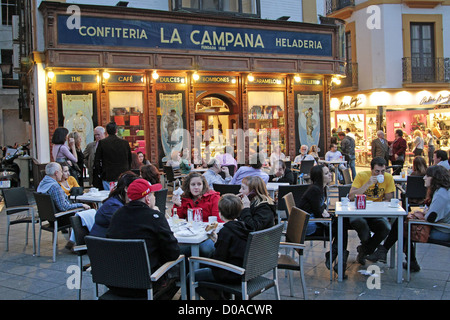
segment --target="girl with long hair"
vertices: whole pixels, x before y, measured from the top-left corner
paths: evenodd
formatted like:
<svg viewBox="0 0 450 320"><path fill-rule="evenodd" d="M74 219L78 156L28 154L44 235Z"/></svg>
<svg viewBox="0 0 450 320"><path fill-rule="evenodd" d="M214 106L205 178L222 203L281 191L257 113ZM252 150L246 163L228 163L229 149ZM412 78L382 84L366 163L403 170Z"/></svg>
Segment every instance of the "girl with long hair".
<svg viewBox="0 0 450 320"><path fill-rule="evenodd" d="M269 195L264 181L258 176L249 176L242 179L239 196L241 197L243 205L243 209L240 215L240 220L245 222L248 228L254 231L266 229L271 227L274 225L276 216L276 211L274 202Z"/></svg>

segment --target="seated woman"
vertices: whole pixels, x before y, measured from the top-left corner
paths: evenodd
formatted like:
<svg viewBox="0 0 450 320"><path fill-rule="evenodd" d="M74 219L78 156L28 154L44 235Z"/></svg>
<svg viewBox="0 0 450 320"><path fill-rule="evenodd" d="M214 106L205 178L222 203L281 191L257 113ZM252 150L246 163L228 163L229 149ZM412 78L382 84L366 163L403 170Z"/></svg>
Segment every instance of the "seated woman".
<svg viewBox="0 0 450 320"><path fill-rule="evenodd" d="M317 165L312 168L310 174L312 183L301 197L298 207L311 215L311 218L324 218L331 217L327 210L325 186L332 181L332 175L327 165ZM326 261L326 266L329 270L337 255L337 221L333 219L332 226L332 233L334 237L332 245L332 261L330 261L330 252L325 253ZM348 219L344 219L343 245L344 251L344 255L343 260L345 269L347 259L350 251L346 251L348 238ZM315 222L309 222L306 231L306 235L318 234L323 235L323 225ZM335 270L337 270L337 265L335 265Z"/></svg>
<svg viewBox="0 0 450 320"><path fill-rule="evenodd" d="M62 162L64 163L61 163L62 171L62 177L61 181L58 182L68 197L70 194L70 190L74 187L80 187L76 178L70 175L69 166L70 165L66 162Z"/></svg>
<svg viewBox="0 0 450 320"><path fill-rule="evenodd" d="M426 173L427 167L425 159L421 156L416 156L413 161L412 174L411 172L410 176L419 176L423 177ZM425 199L409 199L408 202L417 206L418 205L422 205ZM404 193L401 194L402 207L406 210L406 201L405 203L406 198ZM409 209L411 209L410 206Z"/></svg>
<svg viewBox="0 0 450 320"><path fill-rule="evenodd" d="M116 186L110 193L107 199L104 200L102 205L97 211L95 215L95 222L90 231L90 235L100 237L106 237L106 232L110 224L111 219L113 214L128 201L127 196L127 189L130 184L135 180L140 177L130 171L126 171L119 176L118 181Z"/></svg>
<svg viewBox="0 0 450 320"><path fill-rule="evenodd" d="M204 222L208 222L208 216L216 216L218 222L222 222L222 221L219 215L218 203L220 198L220 193L209 189L208 184L204 176L198 172L190 172L183 180L181 188L184 193L180 196L174 195L172 199L174 210L176 207L179 218L186 219L188 209L197 208L202 208L202 218ZM200 255L206 257L211 257L214 250L214 244L211 240L207 240L200 245Z"/></svg>
<svg viewBox="0 0 450 320"><path fill-rule="evenodd" d="M140 174L142 178L150 182L152 185L161 183L160 180L160 173L158 169L153 165L151 164L146 164L148 165L143 165L140 169Z"/></svg>
<svg viewBox="0 0 450 320"><path fill-rule="evenodd" d="M285 163L283 160L279 160L275 163L274 168L274 173L272 177L271 175L269 181L271 182L288 183L291 185L295 184L295 179L292 171L288 168L287 168Z"/></svg>
<svg viewBox="0 0 450 320"><path fill-rule="evenodd" d="M146 159L145 155L142 151L138 151L137 154L139 162L143 165L147 165L151 164L149 160Z"/></svg>
<svg viewBox="0 0 450 320"><path fill-rule="evenodd" d="M239 219L246 224L248 229L255 231L266 229L274 226L276 217L276 210L274 202L270 197L266 188L266 185L260 176L249 176L242 179L239 196L242 198L243 208Z"/></svg>
<svg viewBox="0 0 450 320"><path fill-rule="evenodd" d="M426 221L434 223L450 223L450 174L448 169L438 165L434 165L427 168L424 178L424 184L427 189L427 194L425 202L427 205L422 211L416 210L422 212ZM377 250L371 255L367 257L368 260L386 262L387 253L398 239L397 219L393 225L390 232L383 245L378 246ZM437 227L432 227L429 237L429 239L450 242L450 230ZM415 256L414 245L412 248L410 260L411 262L410 271L415 272L420 271L420 266L417 261ZM402 265L406 269L406 262ZM405 238L408 236L404 234Z"/></svg>

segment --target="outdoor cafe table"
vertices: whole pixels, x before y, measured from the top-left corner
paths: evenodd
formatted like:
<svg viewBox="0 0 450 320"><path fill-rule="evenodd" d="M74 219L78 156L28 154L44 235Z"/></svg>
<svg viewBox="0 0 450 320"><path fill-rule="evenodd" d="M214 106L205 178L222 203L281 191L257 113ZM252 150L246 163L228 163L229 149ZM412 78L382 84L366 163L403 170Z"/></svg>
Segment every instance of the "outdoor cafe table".
<svg viewBox="0 0 450 320"><path fill-rule="evenodd" d="M103 201L107 198L108 198L110 191L108 190L100 190L102 191L94 192L89 192L82 194L84 195L76 196L71 196L70 198L71 200L75 200L81 202L92 203L96 203L98 208L100 208Z"/></svg>
<svg viewBox="0 0 450 320"><path fill-rule="evenodd" d="M349 204L345 206L341 202L337 202L336 205L335 214L338 219L338 282L343 280L343 218L359 217L370 218L376 217L378 218L382 217L387 218L398 218L398 230L397 253L397 283L402 283L402 266L403 244L403 226L404 216L406 216L406 211L399 205L396 207L391 207L389 202L373 202L366 205L366 209L356 209L355 202L349 202Z"/></svg>
<svg viewBox="0 0 450 320"><path fill-rule="evenodd" d="M344 160L330 160L332 161L320 160L319 158L319 163L321 163L330 165L330 164L335 166L335 183L336 187L338 184L339 178L338 180L339 165L341 164L345 164L348 162Z"/></svg>

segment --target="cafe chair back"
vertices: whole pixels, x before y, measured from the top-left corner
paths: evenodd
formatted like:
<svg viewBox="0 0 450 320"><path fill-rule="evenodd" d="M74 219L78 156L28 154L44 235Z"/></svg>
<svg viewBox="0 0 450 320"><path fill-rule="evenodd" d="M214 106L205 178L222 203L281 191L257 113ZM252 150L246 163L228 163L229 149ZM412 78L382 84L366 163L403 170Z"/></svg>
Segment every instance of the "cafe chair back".
<svg viewBox="0 0 450 320"><path fill-rule="evenodd" d="M300 203L301 198L308 188L310 186L307 184L301 184L297 185L278 185L278 192L277 211L278 221L280 222L287 219L288 214L286 205L285 201L282 200L284 196L288 194L288 193L292 193L293 198L296 205L298 207Z"/></svg>
<svg viewBox="0 0 450 320"><path fill-rule="evenodd" d="M18 188L3 189L2 191L4 200L6 216L7 220L6 237L6 251L9 251L9 238L10 226L13 225L25 223L27 224L26 229L26 245L28 245L28 241L29 225L31 224L32 228L33 248L33 256L36 252L35 226L36 220L34 207L29 202L28 197L26 191L24 187L16 187Z"/></svg>
<svg viewBox="0 0 450 320"><path fill-rule="evenodd" d="M155 203L161 213L165 214L166 210L166 204L168 192L168 189L162 189L160 190L155 192Z"/></svg>
<svg viewBox="0 0 450 320"><path fill-rule="evenodd" d="M147 290L147 299L152 300L158 298L159 293L153 294L153 283L157 281L175 266L179 265L180 276L181 294L182 299L186 300L185 260L184 255L180 255L177 259L166 263L153 273L151 273L151 268L146 244L144 239L115 239L86 236L85 239L87 250L91 265L92 280L95 284L95 294L97 299L104 300L118 300L131 299L125 297L119 296L108 290L100 296L98 284L102 285L128 289L140 289Z"/></svg>
<svg viewBox="0 0 450 320"><path fill-rule="evenodd" d="M77 212L83 210L83 208L79 208L62 212L58 212L50 195L49 194L33 192L36 203L39 216L39 226L38 251L37 255L40 256L40 249L42 230L46 231L51 232L53 236L52 240L53 246L53 262L56 262L57 242L58 231L70 228L71 225L69 217L73 215Z"/></svg>
<svg viewBox="0 0 450 320"><path fill-rule="evenodd" d="M307 297L307 289L304 275L303 260L303 252L305 248L306 231L310 216L308 213L296 207L293 207L290 213L286 233L286 241L280 243L280 248L285 248L293 250L298 253L298 262L294 257L294 252L292 255L284 254L279 255L278 262L278 268L281 269L289 270L288 274L289 278L291 296L294 296L293 278L292 271L299 271L301 279L303 291L303 296L306 301Z"/></svg>
<svg viewBox="0 0 450 320"><path fill-rule="evenodd" d="M416 200L421 200L425 199L427 191L427 189L424 184L424 181L422 176L407 176L407 181L405 195L405 211L409 213L409 209L412 205L409 201L413 199Z"/></svg>
<svg viewBox="0 0 450 320"><path fill-rule="evenodd" d="M278 253L283 227L280 223L273 227L259 231L251 232L249 235L245 252L243 266L237 266L217 260L208 258L191 256L189 259L190 266L190 270L194 270L194 264L197 263L207 266L215 267L235 273L241 276L241 283L234 284L230 283L203 281L196 281L195 276L195 272L190 272L190 289L191 299L195 300L197 297L195 290L198 287L204 287L217 290L221 290L227 293L234 295L236 299L249 300L268 289L274 287L276 300L280 299L277 270L278 260ZM272 278L265 275L272 270Z"/></svg>
<svg viewBox="0 0 450 320"><path fill-rule="evenodd" d="M172 186L173 190L175 190L177 185L177 184L181 186L181 180L183 177L183 175L177 173L176 175L175 172L172 166L163 165L163 170L166 175L166 183L168 186Z"/></svg>
<svg viewBox="0 0 450 320"><path fill-rule="evenodd" d="M84 238L90 233L87 227L82 225L81 217L75 214L76 215L71 216L70 219L72 230L74 234L75 240L75 245L73 248L74 253L78 256L78 265L80 271L78 281L79 279L78 288L78 299L81 300L81 291L83 268L83 256L87 254L86 244Z"/></svg>
<svg viewBox="0 0 450 320"><path fill-rule="evenodd" d="M352 179L350 174L350 170L351 169L347 168L342 171L342 172L344 180L344 184L347 185L351 185L352 183Z"/></svg>
<svg viewBox="0 0 450 320"><path fill-rule="evenodd" d="M214 182L213 187L214 191L221 193L219 194L221 195L229 193L237 195L238 194L241 187L241 185L225 184L215 184Z"/></svg>

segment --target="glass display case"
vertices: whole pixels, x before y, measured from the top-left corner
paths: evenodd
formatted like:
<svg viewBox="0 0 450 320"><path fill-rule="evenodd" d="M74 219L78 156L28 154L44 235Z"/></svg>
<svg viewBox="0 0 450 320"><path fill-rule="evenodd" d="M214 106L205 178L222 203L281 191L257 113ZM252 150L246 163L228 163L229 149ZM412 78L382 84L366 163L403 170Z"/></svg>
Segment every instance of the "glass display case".
<svg viewBox="0 0 450 320"><path fill-rule="evenodd" d="M118 127L118 131L117 136L122 138L128 141L132 151L138 152L139 151L146 153L146 148L144 127L143 118L143 91L109 91L110 120L115 121Z"/></svg>

